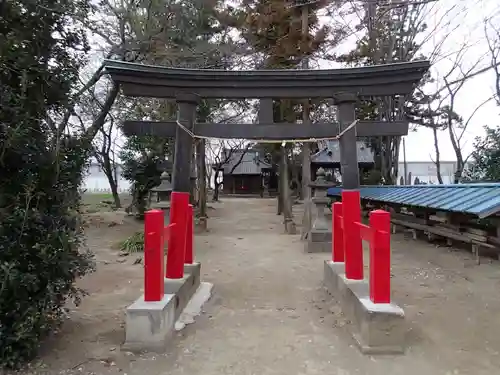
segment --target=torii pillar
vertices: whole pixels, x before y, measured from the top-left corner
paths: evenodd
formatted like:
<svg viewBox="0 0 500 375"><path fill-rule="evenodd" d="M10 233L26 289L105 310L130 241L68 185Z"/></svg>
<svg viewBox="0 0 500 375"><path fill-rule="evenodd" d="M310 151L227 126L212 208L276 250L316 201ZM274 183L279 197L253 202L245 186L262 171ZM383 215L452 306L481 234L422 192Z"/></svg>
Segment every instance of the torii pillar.
<svg viewBox="0 0 500 375"><path fill-rule="evenodd" d="M193 140L190 134L177 125L175 140L175 151L172 181L173 190L171 194L170 223L176 223L176 228L187 228L189 217L190 185ZM180 279L184 277L183 268L185 257L187 234L187 230L176 230L175 235L171 235L169 245L169 250L167 254L167 262L166 277L170 279ZM191 131L194 125L197 106L199 102L199 98L191 94L178 95L176 99L178 106L178 122L187 129Z"/></svg>
<svg viewBox="0 0 500 375"><path fill-rule="evenodd" d="M357 156L356 137L356 131L354 126L340 137L339 143L340 149L340 158L342 177L342 195L344 226L344 234L343 238L345 253L345 274L348 279L357 280L363 280L363 250L361 237L357 235L358 227L353 223L361 221L361 214L359 186L359 172ZM341 132L349 127L349 126L355 119L355 105L358 99L356 95L348 93L343 93L335 96L335 103L338 107L340 127Z"/></svg>

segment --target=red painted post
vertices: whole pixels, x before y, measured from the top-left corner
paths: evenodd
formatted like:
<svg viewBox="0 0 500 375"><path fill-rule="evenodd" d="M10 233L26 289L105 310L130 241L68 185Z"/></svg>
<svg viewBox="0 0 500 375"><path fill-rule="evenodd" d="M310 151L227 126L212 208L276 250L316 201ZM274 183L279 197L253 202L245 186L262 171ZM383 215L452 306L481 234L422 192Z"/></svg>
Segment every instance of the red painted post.
<svg viewBox="0 0 500 375"><path fill-rule="evenodd" d="M166 277L172 279L179 279L183 277L184 273L184 264L186 244L186 233L189 198L189 193L185 192L179 192L173 191L171 195L170 222L176 224L172 229L169 240L168 246L166 268Z"/></svg>
<svg viewBox="0 0 500 375"><path fill-rule="evenodd" d="M390 213L382 210L375 210L370 213L370 226L374 232L373 240L370 244L370 298L373 303L390 303L391 299L390 276L391 272L390 268Z"/></svg>
<svg viewBox="0 0 500 375"><path fill-rule="evenodd" d="M148 302L151 301L161 301L164 295L163 260L163 240L164 214L162 210L150 210L145 213L144 236L145 241L144 246L144 300Z"/></svg>
<svg viewBox="0 0 500 375"><path fill-rule="evenodd" d="M363 280L363 255L362 240L360 236L358 225L356 223L361 221L360 194L358 190L342 190L342 197L343 225L344 227L343 240L345 255L345 274L347 279L356 280Z"/></svg>
<svg viewBox="0 0 500 375"><path fill-rule="evenodd" d="M193 212L193 207L190 203L188 206L188 215L186 233L186 248L184 264L193 264L194 260L193 245L193 227L194 223Z"/></svg>
<svg viewBox="0 0 500 375"><path fill-rule="evenodd" d="M333 240L332 244L333 248L332 255L332 262L344 262L344 245L343 241L342 214L342 202L335 202L333 205L332 230Z"/></svg>

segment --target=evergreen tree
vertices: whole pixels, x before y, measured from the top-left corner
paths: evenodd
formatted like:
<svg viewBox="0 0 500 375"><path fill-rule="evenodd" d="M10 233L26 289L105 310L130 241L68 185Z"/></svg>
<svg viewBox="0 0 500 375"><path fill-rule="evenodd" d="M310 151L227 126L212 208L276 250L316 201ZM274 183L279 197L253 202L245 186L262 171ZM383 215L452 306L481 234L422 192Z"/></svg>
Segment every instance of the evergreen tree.
<svg viewBox="0 0 500 375"><path fill-rule="evenodd" d="M143 49L139 60L154 64L186 68L227 69L232 63L231 51L235 48L227 32L228 26L222 21L229 13L221 13L221 1L203 2L193 0L180 3L172 0L162 0L149 5L140 6L129 15L129 23L134 36L129 44L140 46L137 41L147 40L147 48ZM174 142L160 137L134 136L127 139L120 156L124 163L124 177L133 183L133 207L141 219L147 207L146 199L151 188L159 184L159 178L166 158L173 162ZM147 120L165 120L175 118L177 109L175 103L162 100L134 100L132 113L135 118ZM198 106L197 122L208 122L212 114L221 103L220 100L206 100Z"/></svg>
<svg viewBox="0 0 500 375"><path fill-rule="evenodd" d="M477 181L500 182L500 126L495 127L485 127L486 133L485 137L477 137L474 144L474 149L471 155L471 161L465 171L465 180L472 181Z"/></svg>
<svg viewBox="0 0 500 375"><path fill-rule="evenodd" d="M291 69L298 68L305 58L309 58L319 51L327 40L329 30L328 26L320 26L317 11L326 6L327 2L322 2L271 0L244 0L240 8L235 12L237 20L236 24L247 44L249 44L258 57L254 67L258 69ZM280 150L280 145L262 146L264 154L270 154L275 166L278 162L280 176L278 204L278 213L284 212L285 224L292 219L290 196L286 196L288 182L287 173L291 148L288 144L286 149ZM275 98L273 102L273 121L277 123L282 122L295 122L302 117L302 102L298 101ZM307 10L307 20L303 20L303 14Z"/></svg>
<svg viewBox="0 0 500 375"><path fill-rule="evenodd" d="M82 292L73 285L75 278L82 276L92 268L90 255L79 250L82 233L79 216L80 197L78 189L82 179L82 172L88 157L87 138L79 135L69 136L64 120L58 121L72 103L72 94L80 81L78 75L88 49L84 33L77 19L84 19L91 8L85 0L47 0L31 1L14 0L0 2L0 158L0 278L2 282L0 293L0 365L14 367L34 356L41 341L61 320L66 299L72 296L77 302Z"/></svg>

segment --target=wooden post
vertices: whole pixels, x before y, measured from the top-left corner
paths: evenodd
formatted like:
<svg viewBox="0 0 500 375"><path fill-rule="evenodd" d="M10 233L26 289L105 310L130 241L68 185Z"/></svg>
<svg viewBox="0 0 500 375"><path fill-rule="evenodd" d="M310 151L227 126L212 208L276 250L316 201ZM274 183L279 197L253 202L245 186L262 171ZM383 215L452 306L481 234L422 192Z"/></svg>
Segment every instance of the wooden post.
<svg viewBox="0 0 500 375"><path fill-rule="evenodd" d="M363 265L363 255L362 240L359 231L359 227L357 223L361 222L360 195L359 190L344 190L342 194L343 228L344 228L343 236L345 256L345 274L347 279L354 280L362 280L364 272Z"/></svg>
<svg viewBox="0 0 500 375"><path fill-rule="evenodd" d="M370 274L369 278L370 290L370 298L373 303L390 303L390 293L391 295L390 280L391 275L390 266L390 213L382 210L375 210L370 213L370 226L374 234L370 244Z"/></svg>
<svg viewBox="0 0 500 375"><path fill-rule="evenodd" d="M345 262L345 256L343 236L343 222L342 203L340 202L333 203L332 222L332 248L332 262Z"/></svg>
<svg viewBox="0 0 500 375"><path fill-rule="evenodd" d="M163 267L163 255L164 251L163 246L164 214L162 210L150 210L145 213L144 230L144 300L147 302L161 301L164 294Z"/></svg>
<svg viewBox="0 0 500 375"><path fill-rule="evenodd" d="M188 214L186 230L186 247L184 263L187 264L193 264L194 260L193 241L193 227L194 223L193 212L193 207L192 205L188 205Z"/></svg>

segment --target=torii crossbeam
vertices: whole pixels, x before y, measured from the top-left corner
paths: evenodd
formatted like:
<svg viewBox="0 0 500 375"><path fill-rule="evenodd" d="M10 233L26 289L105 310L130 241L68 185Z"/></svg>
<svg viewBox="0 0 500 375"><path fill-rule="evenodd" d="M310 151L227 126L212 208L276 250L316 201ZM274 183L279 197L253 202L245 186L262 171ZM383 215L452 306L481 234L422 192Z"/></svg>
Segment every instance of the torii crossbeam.
<svg viewBox="0 0 500 375"><path fill-rule="evenodd" d="M341 130L341 123L316 123L306 126L302 124L292 123L246 124L238 123L194 123L193 133L200 138L213 138L232 139L265 140L277 141L284 140L295 140L322 139L339 136ZM152 135L161 137L174 138L178 125L175 121L126 121L123 125L124 135ZM401 136L408 134L408 121L391 122L377 121L360 121L355 125L356 137L383 136Z"/></svg>

